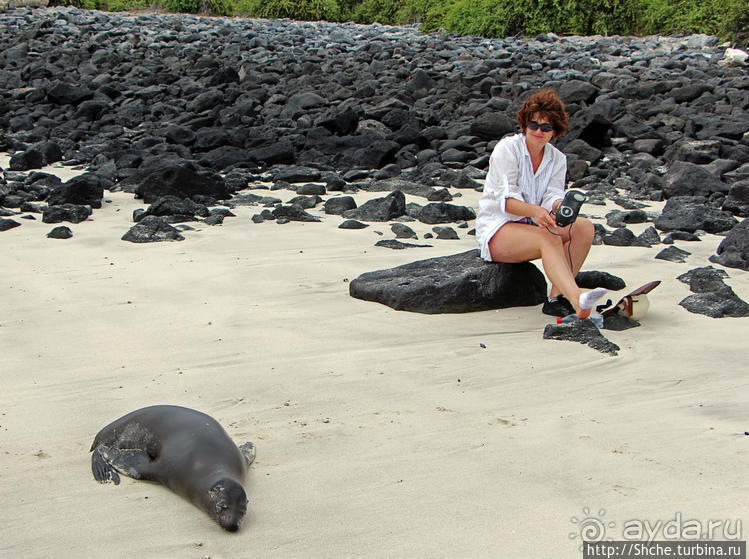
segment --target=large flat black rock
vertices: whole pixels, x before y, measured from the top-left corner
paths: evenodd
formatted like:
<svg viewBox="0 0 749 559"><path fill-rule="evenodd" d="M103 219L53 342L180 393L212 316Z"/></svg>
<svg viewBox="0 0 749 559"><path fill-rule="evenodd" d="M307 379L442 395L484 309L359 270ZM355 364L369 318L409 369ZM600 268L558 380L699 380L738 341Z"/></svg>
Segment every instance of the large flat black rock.
<svg viewBox="0 0 749 559"><path fill-rule="evenodd" d="M422 260L393 268L364 273L350 283L349 290L352 297L381 303L398 310L405 310L430 314L468 312L511 307L537 305L546 300L547 287L545 279L540 270L530 262L511 264L485 262L479 255L478 249L459 254Z"/></svg>

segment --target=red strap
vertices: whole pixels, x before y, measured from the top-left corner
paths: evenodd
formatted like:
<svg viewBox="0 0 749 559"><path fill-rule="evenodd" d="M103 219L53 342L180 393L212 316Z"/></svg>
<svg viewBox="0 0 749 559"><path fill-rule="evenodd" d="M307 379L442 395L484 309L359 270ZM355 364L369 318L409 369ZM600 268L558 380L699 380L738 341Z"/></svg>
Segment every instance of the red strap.
<svg viewBox="0 0 749 559"><path fill-rule="evenodd" d="M633 303L632 298L631 296L627 296L623 298L619 305L623 305L625 311L628 317L631 317L633 313Z"/></svg>

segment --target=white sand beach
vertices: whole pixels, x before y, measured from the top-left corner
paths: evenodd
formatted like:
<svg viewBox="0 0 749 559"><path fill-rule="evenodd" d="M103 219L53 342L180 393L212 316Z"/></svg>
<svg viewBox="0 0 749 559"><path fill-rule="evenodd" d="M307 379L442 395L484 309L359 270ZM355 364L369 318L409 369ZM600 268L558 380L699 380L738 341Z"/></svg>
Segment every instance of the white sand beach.
<svg viewBox="0 0 749 559"><path fill-rule="evenodd" d="M691 293L675 276L708 263L722 237L704 234L701 241L676 245L692 253L684 265L653 259L662 248L593 246L585 270L603 270L624 278L629 290L653 279L663 280L640 327L604 335L622 348L615 358L579 344L541 339L544 326L553 319L540 313L540 306L433 316L394 310L350 297L347 282L365 272L475 248L474 237L459 229L460 240L422 240L430 225L411 223L421 240L434 246L397 251L373 246L380 239L391 238L390 223L355 231L337 229L343 219L310 210L322 223L251 223L258 208L238 207L222 226L194 224L185 241L139 245L120 240L132 224L132 210L145 206L128 193L105 193L105 204L66 241L45 236L55 226L36 220L0 234L2 399L0 400L0 555L7 558L580 558L581 528L600 522L607 539L620 540L631 522L721 521L711 539L732 539L739 521L742 541L749 532L747 319L714 319L688 312L677 303ZM97 484L91 476L89 446L100 428L131 410L152 404L188 405L216 418L238 444L252 439L258 449L245 483L250 501L243 529L234 535L224 532L203 512L157 484L124 479L119 486ZM728 283L741 298L749 300L749 273L728 268ZM477 208L478 192L463 190L454 203ZM601 218L612 207L586 205L582 212ZM281 190L272 194L288 200L295 193ZM384 193L355 195L358 202ZM7 168L8 156L0 157L0 167Z"/></svg>

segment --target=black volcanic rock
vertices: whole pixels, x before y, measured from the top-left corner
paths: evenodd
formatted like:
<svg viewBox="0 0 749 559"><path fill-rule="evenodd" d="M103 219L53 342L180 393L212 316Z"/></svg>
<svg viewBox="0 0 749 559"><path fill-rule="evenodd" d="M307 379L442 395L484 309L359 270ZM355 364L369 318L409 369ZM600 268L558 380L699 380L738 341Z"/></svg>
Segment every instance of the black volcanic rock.
<svg viewBox="0 0 749 559"><path fill-rule="evenodd" d="M661 238L657 230L654 226L649 226L637 237L640 242L643 242L650 246L661 243Z"/></svg>
<svg viewBox="0 0 749 559"><path fill-rule="evenodd" d="M690 312L704 315L714 318L733 317L737 318L749 316L749 305L737 296L729 286L725 286L723 290L701 293L689 296L682 300L679 304Z"/></svg>
<svg viewBox="0 0 749 559"><path fill-rule="evenodd" d="M44 209L42 220L45 223L59 223L63 222L78 223L84 221L93 214L91 206L70 204L61 204L48 207Z"/></svg>
<svg viewBox="0 0 749 559"><path fill-rule="evenodd" d="M60 105L77 105L84 101L93 98L93 92L89 89L66 82L58 81L47 91L47 98L53 103Z"/></svg>
<svg viewBox="0 0 749 559"><path fill-rule="evenodd" d="M732 317L744 317L749 316L749 304L739 298L731 288L723 280L728 274L711 266L694 269L677 277L681 282L689 284L690 288L695 294L685 298L678 304L693 313L702 314L713 318Z"/></svg>
<svg viewBox="0 0 749 559"><path fill-rule="evenodd" d="M300 195L294 197L288 201L288 205L298 205L306 210L311 209L315 207L322 202L322 198L317 195L312 195L308 196L304 195Z"/></svg>
<svg viewBox="0 0 749 559"><path fill-rule="evenodd" d="M564 151L567 154L573 154L577 156L582 160L592 164L596 163L603 155L602 151L589 145L590 144L579 138L566 144Z"/></svg>
<svg viewBox="0 0 749 559"><path fill-rule="evenodd" d="M708 164L713 161L718 159L720 155L720 142L716 140L695 140L690 138L686 138L675 143L667 149L663 157L668 161L684 161L695 164Z"/></svg>
<svg viewBox="0 0 749 559"><path fill-rule="evenodd" d="M272 215L277 219L284 218L291 221L314 222L319 222L320 219L308 213L298 204L292 204L288 205L281 205L272 210Z"/></svg>
<svg viewBox="0 0 749 559"><path fill-rule="evenodd" d="M546 300L546 282L542 273L530 262L515 264L489 263L480 258L477 249L458 254L423 260L389 269L365 273L349 283L349 290L352 297L381 303L398 310L405 310L430 314L468 312L517 306L530 306L539 304Z"/></svg>
<svg viewBox="0 0 749 559"><path fill-rule="evenodd" d="M724 177L728 183L732 185L740 182L749 180L749 148L747 148L743 164L737 168L729 171L724 174ZM745 146L736 146L736 148L743 147Z"/></svg>
<svg viewBox="0 0 749 559"><path fill-rule="evenodd" d="M395 190L385 197L369 200L357 208L343 212L343 216L350 219L369 221L383 222L391 220L404 215L406 213L405 196L401 191Z"/></svg>
<svg viewBox="0 0 749 559"><path fill-rule="evenodd" d="M341 215L346 211L354 209L358 206L357 205L353 197L349 196L342 196L338 197L330 198L324 202L324 211L326 214L337 215Z"/></svg>
<svg viewBox="0 0 749 559"><path fill-rule="evenodd" d="M471 220L477 218L473 209L467 207L455 205L443 202L428 203L422 207L417 217L418 220L428 224L439 224Z"/></svg>
<svg viewBox="0 0 749 559"><path fill-rule="evenodd" d="M320 184L308 183L299 186L296 190L299 195L314 196L318 196L325 195L326 191L325 186Z"/></svg>
<svg viewBox="0 0 749 559"><path fill-rule="evenodd" d="M570 124L570 130L557 141L557 145L562 148L575 139L581 139L591 146L600 149L611 145L612 132L615 122L627 113L627 109L618 101L611 99L602 100L598 99L593 104L576 112Z"/></svg>
<svg viewBox="0 0 749 559"><path fill-rule="evenodd" d="M146 216L123 235L122 240L137 243L146 243L170 241L181 241L185 239L179 232L179 231L168 223L165 218L156 216Z"/></svg>
<svg viewBox="0 0 749 559"><path fill-rule="evenodd" d="M744 270L749 270L749 220L744 219L729 231L716 250L717 254L709 257L709 260L714 263L729 267L738 268Z"/></svg>
<svg viewBox="0 0 749 559"><path fill-rule="evenodd" d="M313 168L294 165L290 165L288 166L280 166L277 168L271 170L271 180L275 182L278 181L284 181L288 183L306 183L319 181L322 175L321 171Z"/></svg>
<svg viewBox="0 0 749 559"><path fill-rule="evenodd" d="M397 142L372 135L351 135L337 138L333 141L323 143L319 145L324 154L332 152L333 162L337 168L372 169L378 169L391 162L396 152L401 148Z"/></svg>
<svg viewBox="0 0 749 559"><path fill-rule="evenodd" d="M52 229L47 235L48 238L61 239L67 239L73 237L73 232L69 227L65 226L59 226Z"/></svg>
<svg viewBox="0 0 749 559"><path fill-rule="evenodd" d="M170 195L182 198L187 198L197 195L204 195L213 197L217 199L230 199L230 194L222 177L214 172L200 169L191 162L184 161L176 164L169 164L150 173L141 180L135 189L136 197L141 198L147 203L151 203L162 197Z"/></svg>
<svg viewBox="0 0 749 559"><path fill-rule="evenodd" d="M357 129L359 121L362 115L361 110L357 110L352 107L346 107L344 108L334 108L330 109L314 121L315 126L321 126L327 129L331 132L338 135L348 135L354 133Z"/></svg>
<svg viewBox="0 0 749 559"><path fill-rule="evenodd" d="M170 124L162 132L164 137L168 143L177 144L188 146L192 144L195 140L196 136L195 132L186 127L174 124Z"/></svg>
<svg viewBox="0 0 749 559"><path fill-rule="evenodd" d="M294 164L296 157L296 153L293 145L287 141L282 141L248 150L245 156L247 160L262 163L267 165L282 164Z"/></svg>
<svg viewBox="0 0 749 559"><path fill-rule="evenodd" d="M632 231L625 227L621 227L603 235L603 244L613 246L633 246L648 247L651 245L647 240L636 237Z"/></svg>
<svg viewBox="0 0 749 559"><path fill-rule="evenodd" d="M543 338L547 339L567 341L574 341L586 345L603 353L606 353L612 356L617 356L620 347L604 337L592 321L588 319L584 319L562 324L547 324L544 329Z"/></svg>
<svg viewBox="0 0 749 559"><path fill-rule="evenodd" d="M383 247L398 250L410 248L427 248L433 245L407 243L400 241L396 239L387 239L385 240L381 240L374 244L377 247Z"/></svg>
<svg viewBox="0 0 749 559"><path fill-rule="evenodd" d="M427 197L433 191L432 187L413 181L395 178L375 180L371 181L367 180L354 183L360 189L368 192L389 191L398 191L415 196Z"/></svg>
<svg viewBox="0 0 749 559"><path fill-rule="evenodd" d="M627 286L624 280L607 272L597 271L581 271L576 275L575 280L578 286L585 289L592 289L598 287L602 287L614 291L618 291Z"/></svg>
<svg viewBox="0 0 749 559"><path fill-rule="evenodd" d="M469 129L471 134L483 139L490 140L501 139L504 135L517 131L517 122L510 116L503 113L492 112L488 112L480 115L472 122Z"/></svg>
<svg viewBox="0 0 749 559"><path fill-rule="evenodd" d="M743 179L732 184L721 210L727 211L735 215L742 217L749 217L749 179Z"/></svg>
<svg viewBox="0 0 749 559"><path fill-rule="evenodd" d="M607 222L607 226L615 228L624 227L628 224L641 223L647 222L649 218L646 212L642 210L635 209L626 211L616 210L612 210L605 215Z"/></svg>
<svg viewBox="0 0 749 559"><path fill-rule="evenodd" d="M12 229L21 225L22 224L12 219L0 218L0 232L8 231L8 230Z"/></svg>
<svg viewBox="0 0 749 559"><path fill-rule="evenodd" d="M705 197L676 197L669 199L662 211L661 215L656 218L655 223L656 228L662 231L684 231L693 233L699 229L712 233L719 233L732 229L738 222L731 214L707 205Z"/></svg>
<svg viewBox="0 0 749 559"><path fill-rule="evenodd" d="M69 204L80 205L88 205L94 208L101 208L104 189L101 178L97 174L91 173L86 173L73 177L52 191L48 198L48 204L53 205Z"/></svg>
<svg viewBox="0 0 749 559"><path fill-rule="evenodd" d="M13 155L9 162L9 167L11 170L24 171L41 168L45 164L44 155L37 149L32 148L25 151Z"/></svg>
<svg viewBox="0 0 749 559"><path fill-rule="evenodd" d="M663 244L673 244L676 240L692 242L701 240L698 236L693 233L689 233L684 231L672 231L665 236L662 240Z"/></svg>
<svg viewBox="0 0 749 559"><path fill-rule="evenodd" d="M689 285L690 290L696 293L702 293L720 290L726 285L723 280L729 277L725 271L717 269L712 266L704 266L706 267L696 268L680 275L676 278L681 282Z"/></svg>
<svg viewBox="0 0 749 559"><path fill-rule="evenodd" d="M416 233L413 229L406 225L402 223L393 223L391 226L391 231L395 234L398 239L408 238L413 239L417 239L418 237Z"/></svg>
<svg viewBox="0 0 749 559"><path fill-rule="evenodd" d="M369 225L358 221L353 219L348 219L341 223L339 226L340 229L348 229L352 230L363 229L369 227Z"/></svg>
<svg viewBox="0 0 749 559"><path fill-rule="evenodd" d="M449 202L453 200L453 197L447 189L443 188L444 189L434 190L427 196L427 200L431 201L440 202L438 201L445 202Z"/></svg>
<svg viewBox="0 0 749 559"><path fill-rule="evenodd" d="M154 201L149 208L144 211L139 213L137 217L134 221L140 221L148 215L166 217L168 223L178 223L188 221L198 221L198 216L207 217L211 215L209 209L204 205L191 200L168 195Z"/></svg>
<svg viewBox="0 0 749 559"><path fill-rule="evenodd" d="M459 238L458 234L452 227L446 226L437 226L433 228L434 235L435 234L437 239L444 240L458 240Z"/></svg>
<svg viewBox="0 0 749 559"><path fill-rule="evenodd" d="M185 14L105 13L58 6L52 8L0 10L0 149L13 154L41 152L46 163L59 160L89 166L101 179L103 188L133 192L149 175L190 161L196 172L234 173L224 186L201 184L197 192L218 199L249 184L238 170L265 180L282 166L313 168L330 191L356 187L340 182L384 177L418 184L427 197L434 187L479 188L497 140L518 130L514 112L534 89L554 86L569 103L570 131L554 142L569 155L569 178L583 182L593 202L627 191L639 200L659 200L682 195L704 195L712 206L745 217L748 205L738 183L749 178L748 116L745 71L720 64L726 47L701 37L511 37L492 39L419 32L412 27L201 17ZM44 192L16 187L0 194L4 206L44 200ZM148 202L165 195L194 198L189 181L149 194ZM308 183L319 179L286 176L273 180Z"/></svg>
<svg viewBox="0 0 749 559"><path fill-rule="evenodd" d="M575 103L583 101L587 104L593 103L600 91L600 88L586 81L573 79L563 83L559 88L559 94L565 103Z"/></svg>
<svg viewBox="0 0 749 559"><path fill-rule="evenodd" d="M658 253L655 257L657 259L680 263L686 262L687 257L691 254L689 252L674 246L669 246Z"/></svg>
<svg viewBox="0 0 749 559"><path fill-rule="evenodd" d="M682 161L677 161L671 165L665 177L664 193L667 198L679 196L708 196L714 192L727 193L730 189L729 185L723 182L708 171L696 164Z"/></svg>

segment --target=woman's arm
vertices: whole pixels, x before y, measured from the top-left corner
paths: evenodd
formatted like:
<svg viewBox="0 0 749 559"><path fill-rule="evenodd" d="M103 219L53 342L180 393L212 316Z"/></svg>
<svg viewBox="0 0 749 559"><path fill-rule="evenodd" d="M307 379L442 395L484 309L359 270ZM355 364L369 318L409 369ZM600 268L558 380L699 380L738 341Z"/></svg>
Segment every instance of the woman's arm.
<svg viewBox="0 0 749 559"><path fill-rule="evenodd" d="M532 204L513 198L507 198L505 202L507 211L513 214L532 218L540 227L553 227L555 224L555 220L547 210L541 206Z"/></svg>

